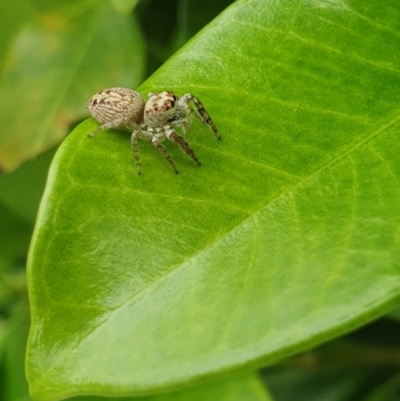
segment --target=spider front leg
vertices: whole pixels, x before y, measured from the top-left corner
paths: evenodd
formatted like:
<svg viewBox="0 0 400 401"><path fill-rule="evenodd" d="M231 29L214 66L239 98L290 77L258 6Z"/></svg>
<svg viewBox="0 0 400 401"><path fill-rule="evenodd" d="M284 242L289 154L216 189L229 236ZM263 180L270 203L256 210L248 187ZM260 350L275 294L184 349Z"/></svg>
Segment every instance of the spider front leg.
<svg viewBox="0 0 400 401"><path fill-rule="evenodd" d="M160 134L155 134L152 138L152 144L160 153L173 169L176 174L178 174L178 171L173 161L166 148L162 145L161 144L161 140L163 139L164 135L165 134L158 133Z"/></svg>
<svg viewBox="0 0 400 401"><path fill-rule="evenodd" d="M201 164L194 152L190 147L186 141L180 136L169 126L165 126L164 128L165 132L165 135L168 139L176 144L181 147L184 152L188 155L200 166Z"/></svg>
<svg viewBox="0 0 400 401"><path fill-rule="evenodd" d="M180 99L180 100L185 102L191 110L191 106L190 108L189 103L192 99L200 116L201 121L209 125L213 131L217 139L220 140L221 138L216 127L212 121L211 118L198 98L191 94L184 94Z"/></svg>
<svg viewBox="0 0 400 401"><path fill-rule="evenodd" d="M141 166L139 158L138 141L138 136L140 132L140 130L135 130L132 134L131 138L131 142L133 154L135 159L137 171L137 174L140 175L141 173Z"/></svg>

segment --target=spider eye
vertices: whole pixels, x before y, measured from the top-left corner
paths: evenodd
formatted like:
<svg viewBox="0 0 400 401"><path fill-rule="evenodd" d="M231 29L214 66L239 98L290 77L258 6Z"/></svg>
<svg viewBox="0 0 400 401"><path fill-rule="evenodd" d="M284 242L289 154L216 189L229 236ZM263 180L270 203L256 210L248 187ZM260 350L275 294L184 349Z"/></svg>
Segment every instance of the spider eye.
<svg viewBox="0 0 400 401"><path fill-rule="evenodd" d="M179 120L179 117L175 116L173 116L167 120L169 121L167 122L174 122Z"/></svg>

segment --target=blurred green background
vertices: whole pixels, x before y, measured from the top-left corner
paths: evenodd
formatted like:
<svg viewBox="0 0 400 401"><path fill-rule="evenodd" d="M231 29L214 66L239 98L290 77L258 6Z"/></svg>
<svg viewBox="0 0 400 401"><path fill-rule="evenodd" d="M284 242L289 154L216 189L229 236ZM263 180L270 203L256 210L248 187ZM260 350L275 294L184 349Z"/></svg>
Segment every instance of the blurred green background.
<svg viewBox="0 0 400 401"><path fill-rule="evenodd" d="M84 106L87 99L98 90L114 86L135 88L189 39L230 4L232 0L215 0L211 2L196 0L73 0L1 0L0 5L0 166L2 173L0 180L0 401L30 400L24 374L24 358L26 338L29 327L29 304L26 285L25 268L29 243L51 160L59 144L77 124L89 116ZM275 400L400 400L400 375L397 370L400 363L400 312L394 311L391 315L343 338L258 373Z"/></svg>

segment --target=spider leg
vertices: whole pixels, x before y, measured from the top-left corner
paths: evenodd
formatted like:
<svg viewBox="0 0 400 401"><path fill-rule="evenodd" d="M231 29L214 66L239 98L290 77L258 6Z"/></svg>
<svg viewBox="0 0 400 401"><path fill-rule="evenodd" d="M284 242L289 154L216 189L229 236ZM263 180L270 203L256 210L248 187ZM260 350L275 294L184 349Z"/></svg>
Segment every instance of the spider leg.
<svg viewBox="0 0 400 401"><path fill-rule="evenodd" d="M119 119L109 122L102 124L96 131L92 133L87 135L89 138L93 138L95 136L99 133L105 130L109 129L116 128L120 127L124 119L120 118Z"/></svg>
<svg viewBox="0 0 400 401"><path fill-rule="evenodd" d="M171 127L167 126L163 129L165 129L165 134L168 139L176 144L181 147L184 152L188 155L200 166L201 164L194 152L190 147L186 141L174 131Z"/></svg>
<svg viewBox="0 0 400 401"><path fill-rule="evenodd" d="M160 153L173 169L176 174L178 174L178 171L170 155L167 150L160 142L164 136L164 134L157 134L153 136L152 140L152 144Z"/></svg>
<svg viewBox="0 0 400 401"><path fill-rule="evenodd" d="M152 139L154 135L154 130L150 127L147 126L143 124L140 127L140 131L138 135L141 138L148 141Z"/></svg>
<svg viewBox="0 0 400 401"><path fill-rule="evenodd" d="M217 139L220 140L221 138L216 127L212 121L209 115L202 104L198 98L191 94L186 94L181 97L185 102L187 105L192 99L200 116L200 120L204 123L208 124L210 126L214 133Z"/></svg>
<svg viewBox="0 0 400 401"><path fill-rule="evenodd" d="M188 118L187 118L179 124L176 126L179 126L184 134L186 134L188 131L191 125L191 120L189 115ZM200 121L202 121L198 115L197 115L190 107L191 111L190 115L191 114L195 115Z"/></svg>
<svg viewBox="0 0 400 401"><path fill-rule="evenodd" d="M135 130L132 134L131 138L131 142L133 153L135 159L137 171L137 174L140 175L141 173L141 166L139 158L138 141L138 136L140 132L139 130Z"/></svg>

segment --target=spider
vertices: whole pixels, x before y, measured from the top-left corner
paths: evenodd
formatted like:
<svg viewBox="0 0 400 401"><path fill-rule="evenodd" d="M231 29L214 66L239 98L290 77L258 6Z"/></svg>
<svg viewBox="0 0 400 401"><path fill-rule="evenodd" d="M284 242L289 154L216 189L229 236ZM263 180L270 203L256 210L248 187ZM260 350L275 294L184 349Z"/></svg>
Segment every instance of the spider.
<svg viewBox="0 0 400 401"><path fill-rule="evenodd" d="M210 126L216 138L220 139L217 129L199 99L192 94L188 94L178 97L171 91L163 91L157 94L149 93L147 103L137 91L123 88L110 88L97 93L90 98L86 105L90 113L101 125L94 133L88 135L91 139L100 132L112 128L128 130L132 133L131 138L131 143L138 174L141 175L141 166L139 158L138 139L149 140L174 170L175 174L179 173L167 149L160 143L166 138L177 145L199 165L201 164L194 152L182 136L178 135L174 128L179 126L183 133L187 132L190 126L192 113L202 122ZM199 114L195 113L190 104L192 100Z"/></svg>

